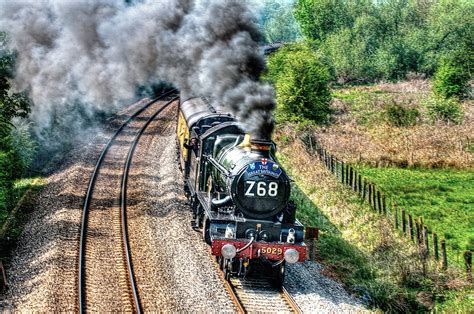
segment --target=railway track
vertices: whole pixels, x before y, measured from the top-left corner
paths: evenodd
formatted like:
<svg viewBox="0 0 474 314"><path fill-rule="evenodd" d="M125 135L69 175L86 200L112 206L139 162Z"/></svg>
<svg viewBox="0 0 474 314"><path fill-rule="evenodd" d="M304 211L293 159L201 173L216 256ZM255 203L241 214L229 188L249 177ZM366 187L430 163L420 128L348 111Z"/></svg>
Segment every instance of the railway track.
<svg viewBox="0 0 474 314"><path fill-rule="evenodd" d="M88 309L88 289L97 289L98 285L88 282L95 274L87 274L100 271L93 261L98 260L110 267L116 267L117 279L112 281L117 284L113 291L118 294L117 299L121 299L122 304L121 309L125 311L134 311L141 314L140 299L134 276L132 258L128 239L127 218L126 212L127 206L127 184L130 167L135 149L142 135L151 122L165 109L179 98L174 97L159 108L141 127L134 135L133 140L130 144L126 157L123 163L123 169L120 182L120 196L108 201L110 206L106 210L98 206L91 208L93 200L100 205L106 201L97 196L94 200L94 190L103 188L96 183L103 174L102 182L111 185L116 182L105 177L115 171L101 169L105 159L110 158L109 162L122 163L122 159L118 162L107 154L113 149L120 150L121 142L118 137L126 137L124 130L128 125L154 104L176 93L174 90L163 94L147 103L120 126L103 149L95 165L88 187L84 201L80 236L79 253L79 274L78 279L79 309L82 314ZM88 246L97 246L97 239L106 235L111 236L114 243L113 252L109 252L104 248L99 248L99 252L88 252ZM103 225L106 230L101 230ZM121 247L116 247L119 242ZM95 217L91 222L91 216ZM97 224L101 225L100 229Z"/></svg>
<svg viewBox="0 0 474 314"><path fill-rule="evenodd" d="M231 277L229 281L224 278L224 276L217 263L214 264L220 273L220 276L228 293L236 308L237 312L242 313L302 313L302 311L288 292L284 287L280 289L274 287L271 282L270 279L263 276L256 276L253 278L233 278Z"/></svg>

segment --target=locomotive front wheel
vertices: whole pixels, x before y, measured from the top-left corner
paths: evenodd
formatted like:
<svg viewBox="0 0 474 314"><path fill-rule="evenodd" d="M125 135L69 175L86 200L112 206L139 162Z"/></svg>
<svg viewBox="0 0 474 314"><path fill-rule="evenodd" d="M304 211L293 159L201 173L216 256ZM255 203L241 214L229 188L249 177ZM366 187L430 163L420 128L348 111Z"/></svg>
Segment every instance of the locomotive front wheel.
<svg viewBox="0 0 474 314"><path fill-rule="evenodd" d="M212 244L210 234L210 221L206 215L204 218L202 233L203 231L203 238L205 242L209 245L211 245Z"/></svg>
<svg viewBox="0 0 474 314"><path fill-rule="evenodd" d="M284 260L281 264L275 267L272 267L272 278L273 284L276 288L280 289L283 285L285 276L286 268L286 263Z"/></svg>
<svg viewBox="0 0 474 314"><path fill-rule="evenodd" d="M230 275L232 271L232 262L228 259L226 259L222 257L223 263L223 272L225 280L229 281L230 279Z"/></svg>

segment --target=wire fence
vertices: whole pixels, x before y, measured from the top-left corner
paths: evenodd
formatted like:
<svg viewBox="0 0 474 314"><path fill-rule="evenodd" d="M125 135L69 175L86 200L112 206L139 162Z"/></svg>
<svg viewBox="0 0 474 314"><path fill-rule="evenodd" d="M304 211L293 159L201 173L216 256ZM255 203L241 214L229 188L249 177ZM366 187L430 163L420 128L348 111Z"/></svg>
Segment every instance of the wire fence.
<svg viewBox="0 0 474 314"><path fill-rule="evenodd" d="M424 260L431 258L438 263L440 263L443 270L448 269L448 257L446 247L446 239L439 239L437 233L432 231L424 222L422 217L415 217L409 213L403 208L399 208L396 204L388 201L391 198L375 184L359 173L352 165L341 160L328 152L320 143L314 134L307 133L301 138L308 152L312 155L316 155L326 168L343 184L351 188L360 198L368 203L372 209L382 215L386 216L395 228L400 231L402 235L408 239L417 246L421 256ZM472 251L466 250L463 255L468 280L472 282Z"/></svg>

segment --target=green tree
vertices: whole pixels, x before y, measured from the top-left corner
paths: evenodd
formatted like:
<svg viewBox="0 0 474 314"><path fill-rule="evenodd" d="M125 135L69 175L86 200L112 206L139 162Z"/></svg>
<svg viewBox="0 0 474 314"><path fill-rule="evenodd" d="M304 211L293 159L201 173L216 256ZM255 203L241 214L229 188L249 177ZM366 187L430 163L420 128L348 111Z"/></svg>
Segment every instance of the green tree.
<svg viewBox="0 0 474 314"><path fill-rule="evenodd" d="M300 25L303 35L310 40L323 40L330 34L335 32L344 27L349 27L352 25L354 17L349 14L348 7L345 5L346 1L342 0L298 0L295 9L295 16Z"/></svg>
<svg viewBox="0 0 474 314"><path fill-rule="evenodd" d="M320 54L316 52L305 43L294 44L286 45L269 58L267 78L271 80L275 85L277 92L277 106L276 117L278 122L287 121L303 122L308 120L319 124L328 123L331 112L330 103L331 97L328 87L328 83L330 76L326 65Z"/></svg>
<svg viewBox="0 0 474 314"><path fill-rule="evenodd" d="M296 40L301 36L299 26L293 15L293 0L265 0L261 2L259 0L260 14L260 23L262 26L265 37L266 43L283 42L291 42Z"/></svg>
<svg viewBox="0 0 474 314"><path fill-rule="evenodd" d="M440 0L431 7L427 20L427 25L428 31L425 40L427 44L424 52L426 56L425 72L433 73L441 64L441 61L446 58L455 58L454 63L461 66L468 75L472 77L472 71L474 56L472 49L474 46L474 2L467 0Z"/></svg>
<svg viewBox="0 0 474 314"><path fill-rule="evenodd" d="M445 99L453 97L461 98L465 96L469 89L469 82L470 76L468 72L454 55L454 56L442 59L439 67L434 76L433 83L433 90L434 94Z"/></svg>

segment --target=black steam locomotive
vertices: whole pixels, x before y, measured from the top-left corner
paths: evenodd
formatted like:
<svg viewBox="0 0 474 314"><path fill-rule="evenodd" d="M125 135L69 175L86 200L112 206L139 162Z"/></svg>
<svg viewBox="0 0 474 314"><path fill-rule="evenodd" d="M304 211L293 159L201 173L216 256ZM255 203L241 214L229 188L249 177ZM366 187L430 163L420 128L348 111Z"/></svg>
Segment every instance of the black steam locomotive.
<svg viewBox="0 0 474 314"><path fill-rule="evenodd" d="M205 98L191 98L181 102L179 109L179 117L177 131L181 168L184 174L185 184L185 191L193 210L192 226L202 232L204 240L210 245L226 277L233 275L243 276L254 269L264 270L273 277L277 286L283 283L286 263L294 263L305 260L306 248L303 242L304 228L295 218L296 208L289 203L290 189L290 180L275 158L275 146L274 142L252 139L243 131L233 116L221 108L214 106Z"/></svg>

